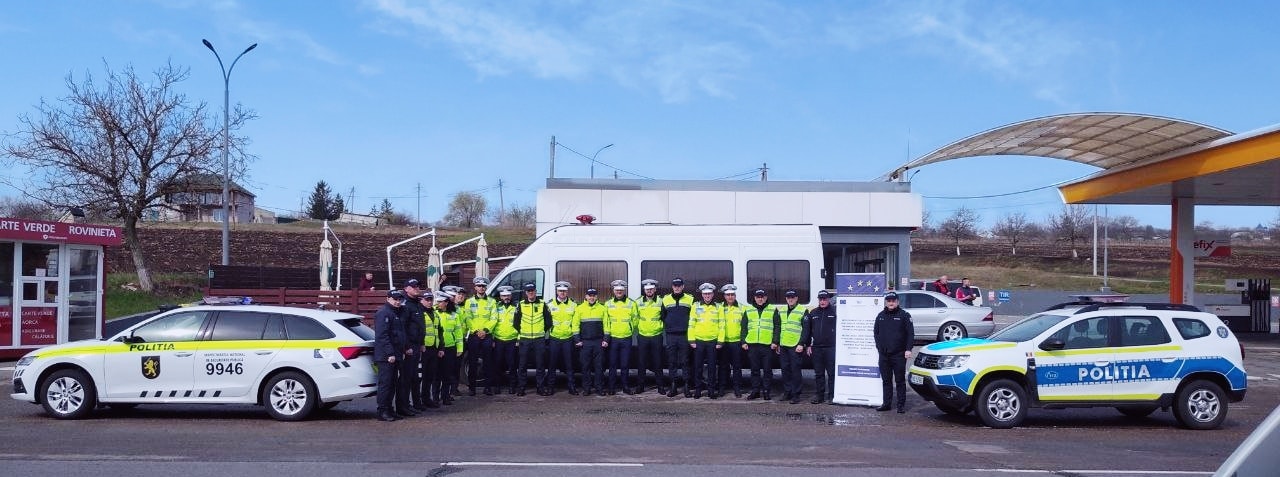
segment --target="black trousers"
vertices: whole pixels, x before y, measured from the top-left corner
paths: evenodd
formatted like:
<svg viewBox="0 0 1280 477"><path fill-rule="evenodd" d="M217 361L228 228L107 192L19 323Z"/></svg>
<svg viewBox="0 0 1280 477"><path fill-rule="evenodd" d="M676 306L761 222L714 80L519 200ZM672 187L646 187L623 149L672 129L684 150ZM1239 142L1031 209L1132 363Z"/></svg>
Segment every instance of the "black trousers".
<svg viewBox="0 0 1280 477"><path fill-rule="evenodd" d="M378 413L391 412L392 408L396 396L398 371L400 361L397 359L396 363L390 363L385 360L377 361L377 392L376 396L377 406Z"/></svg>
<svg viewBox="0 0 1280 477"><path fill-rule="evenodd" d="M415 367L418 361L416 349L414 355L403 355L397 358L394 408L398 411L406 413L410 410L411 404L411 378L417 371Z"/></svg>
<svg viewBox="0 0 1280 477"><path fill-rule="evenodd" d="M717 350L715 341L703 341L699 340L695 342L697 346L694 350L694 361L693 368L694 388L700 391L711 391L715 389L716 385L716 376Z"/></svg>
<svg viewBox="0 0 1280 477"><path fill-rule="evenodd" d="M814 368L815 378L816 395L824 400L833 400L834 392L835 364L835 349L832 347L814 347L812 350L812 359Z"/></svg>
<svg viewBox="0 0 1280 477"><path fill-rule="evenodd" d="M894 353L880 353L878 364L882 381L883 395L883 402L885 406L894 401L899 409L905 407L906 393L906 359L903 351ZM893 393L896 388L896 400L890 399L895 397Z"/></svg>
<svg viewBox="0 0 1280 477"><path fill-rule="evenodd" d="M750 364L751 384L753 391L766 392L770 390L772 386L773 377L772 358L775 354L770 345L764 344L749 344L747 353Z"/></svg>
<svg viewBox="0 0 1280 477"><path fill-rule="evenodd" d="M413 349L414 353L405 355L400 366L403 376L402 380L409 406L418 406L422 404L422 393L420 367L422 362L421 347Z"/></svg>
<svg viewBox="0 0 1280 477"><path fill-rule="evenodd" d="M568 384L568 389L573 390L577 389L574 373L574 365L573 361L575 345L572 339L562 339L552 338L549 343L550 351L550 360L547 377L547 386L554 388L555 384L555 371L560 370L566 375Z"/></svg>
<svg viewBox="0 0 1280 477"><path fill-rule="evenodd" d="M617 389L620 381L622 389L626 389L630 387L630 380L632 341L631 337L625 338L615 338L610 340L609 351L608 387L611 391Z"/></svg>
<svg viewBox="0 0 1280 477"><path fill-rule="evenodd" d="M583 340L581 356L583 379L583 390L586 392L599 392L603 390L604 370L603 362L604 358L604 351L602 345L602 340Z"/></svg>
<svg viewBox="0 0 1280 477"><path fill-rule="evenodd" d="M546 360L546 338L521 338L518 352L519 358L517 369L517 386L522 390L527 386L529 365L531 360L535 370L535 385L537 390L542 390L546 384L547 371Z"/></svg>
<svg viewBox="0 0 1280 477"><path fill-rule="evenodd" d="M722 392L727 386L732 385L734 392L740 392L742 385L742 365L744 352L738 342L735 341L730 343L726 343L718 352L718 387Z"/></svg>
<svg viewBox="0 0 1280 477"><path fill-rule="evenodd" d="M783 346L780 355L781 376L784 391L789 395L798 395L802 387L802 381L801 366L802 358L801 353L795 351L795 346Z"/></svg>
<svg viewBox="0 0 1280 477"><path fill-rule="evenodd" d="M516 376L517 358L517 340L507 341L494 338L494 366L490 367L486 362L486 367L492 368L487 378L491 379L495 386L498 385L499 381L503 379L507 386L513 389L517 386Z"/></svg>
<svg viewBox="0 0 1280 477"><path fill-rule="evenodd" d="M687 391L691 391L691 383L692 367L689 360L690 354L690 347L684 332L678 333L667 333L665 345L668 369L667 383L670 388L675 388L677 378L681 379Z"/></svg>
<svg viewBox="0 0 1280 477"><path fill-rule="evenodd" d="M455 346L450 346L442 348L444 356L437 359L437 371L435 375L435 390L434 397L441 400L457 386L459 380L460 366L460 360Z"/></svg>
<svg viewBox="0 0 1280 477"><path fill-rule="evenodd" d="M639 384L642 388L645 384L646 370L651 371L654 376L655 384L660 387L665 386L662 364L663 344L663 337L659 335L651 337L637 336L638 344L636 352L638 358Z"/></svg>
<svg viewBox="0 0 1280 477"><path fill-rule="evenodd" d="M491 388L496 385L496 378L494 358L494 342L491 334L482 339L473 334L469 337L465 347L466 359L468 367L468 385L472 391L476 390L477 382L480 376L480 367L483 362L486 378L485 385Z"/></svg>
<svg viewBox="0 0 1280 477"><path fill-rule="evenodd" d="M420 376L418 400L413 403L418 404L424 404L428 402L437 402L441 399L440 395L436 394L436 387L439 364L438 351L437 347L431 346L420 356Z"/></svg>

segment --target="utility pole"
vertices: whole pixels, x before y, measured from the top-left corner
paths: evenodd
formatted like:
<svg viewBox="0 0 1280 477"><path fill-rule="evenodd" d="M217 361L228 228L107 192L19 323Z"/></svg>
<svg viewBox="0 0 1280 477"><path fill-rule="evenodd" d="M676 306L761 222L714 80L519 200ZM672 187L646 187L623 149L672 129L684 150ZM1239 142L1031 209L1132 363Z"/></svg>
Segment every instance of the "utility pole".
<svg viewBox="0 0 1280 477"><path fill-rule="evenodd" d="M420 182L416 184L417 200L417 209L416 226L421 226L421 184Z"/></svg>
<svg viewBox="0 0 1280 477"><path fill-rule="evenodd" d="M763 163L761 169L760 167L761 175L761 180L762 182L766 182L768 180L767 177L768 170L767 163Z"/></svg>
<svg viewBox="0 0 1280 477"><path fill-rule="evenodd" d="M616 181L618 178L618 172L619 171L615 170L613 176L613 177Z"/></svg>
<svg viewBox="0 0 1280 477"><path fill-rule="evenodd" d="M499 178L498 185L500 200L500 204L499 225L503 225L505 221L505 213L504 190L503 192L504 185L503 180Z"/></svg>
<svg viewBox="0 0 1280 477"><path fill-rule="evenodd" d="M1095 203L1093 222L1093 235L1092 272L1093 276L1098 276L1098 207Z"/></svg>
<svg viewBox="0 0 1280 477"><path fill-rule="evenodd" d="M353 211L357 210L354 200L355 194L355 187L351 187L350 190L348 199L346 205L347 209Z"/></svg>
<svg viewBox="0 0 1280 477"><path fill-rule="evenodd" d="M556 140L554 135L551 136L550 149L550 165L549 178L555 178L555 158Z"/></svg>

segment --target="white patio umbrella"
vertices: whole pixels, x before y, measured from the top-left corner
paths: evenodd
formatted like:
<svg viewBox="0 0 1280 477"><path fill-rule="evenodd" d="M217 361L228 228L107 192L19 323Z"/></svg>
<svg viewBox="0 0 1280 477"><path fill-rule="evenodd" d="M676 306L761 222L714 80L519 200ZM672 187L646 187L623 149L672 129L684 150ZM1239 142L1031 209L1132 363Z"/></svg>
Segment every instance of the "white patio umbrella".
<svg viewBox="0 0 1280 477"><path fill-rule="evenodd" d="M429 250L428 264L427 269L427 287L433 291L439 291L442 279L441 275L442 273L441 252L434 244Z"/></svg>
<svg viewBox="0 0 1280 477"><path fill-rule="evenodd" d="M319 262L320 286L320 290L332 290L332 285L330 282L330 275L333 264L333 248L331 243L327 237L321 242Z"/></svg>
<svg viewBox="0 0 1280 477"><path fill-rule="evenodd" d="M476 245L476 255L475 259L476 263L475 272L475 277L481 277L488 278L489 274L487 243L482 235Z"/></svg>

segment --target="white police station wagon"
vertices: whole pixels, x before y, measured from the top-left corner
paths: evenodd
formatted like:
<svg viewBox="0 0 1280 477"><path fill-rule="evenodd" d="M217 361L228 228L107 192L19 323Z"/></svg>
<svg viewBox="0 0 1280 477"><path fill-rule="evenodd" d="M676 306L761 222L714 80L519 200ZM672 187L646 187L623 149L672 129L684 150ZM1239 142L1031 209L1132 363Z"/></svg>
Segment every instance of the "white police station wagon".
<svg viewBox="0 0 1280 477"><path fill-rule="evenodd" d="M303 419L317 409L328 409L343 401L375 394L376 378L372 365L372 330L363 324L361 316L344 313L284 307L248 306L199 306L176 309L145 320L108 339L72 342L38 349L21 358L14 369L11 398L41 404L48 415L62 420L87 417L99 403L115 408L129 408L141 404L189 404L262 404L273 418L289 421Z"/></svg>
<svg viewBox="0 0 1280 477"><path fill-rule="evenodd" d="M1159 409L1172 410L1178 422L1190 429L1211 429L1220 426L1227 414L1228 403L1242 400L1246 390L1246 373L1243 367L1243 347L1218 317L1187 305L1125 303L1063 304L1015 323L986 339L967 339L931 344L918 353L908 376L913 390L948 414L976 412L986 426L1007 429L1021 424L1029 408L1114 407L1127 416L1144 417Z"/></svg>

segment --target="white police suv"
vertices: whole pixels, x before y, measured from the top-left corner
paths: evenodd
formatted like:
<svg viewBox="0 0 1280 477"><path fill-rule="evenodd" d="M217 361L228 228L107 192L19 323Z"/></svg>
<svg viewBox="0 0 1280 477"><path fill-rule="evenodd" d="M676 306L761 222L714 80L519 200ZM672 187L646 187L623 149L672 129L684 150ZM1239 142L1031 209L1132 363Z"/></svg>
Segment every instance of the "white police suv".
<svg viewBox="0 0 1280 477"><path fill-rule="evenodd" d="M317 409L328 409L342 402L376 393L376 379L372 364L373 331L363 324L361 316L338 312L282 307L248 305L244 306L198 306L175 309L139 323L109 339L72 342L38 349L18 360L14 372L11 398L41 404L48 415L62 420L87 417L99 403L115 408L129 408L141 404L179 403L192 404L222 403L261 404L276 420L301 420Z"/></svg>
<svg viewBox="0 0 1280 477"><path fill-rule="evenodd" d="M1193 430L1218 428L1227 415L1228 403L1242 400L1247 389L1242 346L1219 317L1187 305L1122 303L1062 304L1013 324L986 339L966 339L930 344L919 351L907 377L916 392L950 415L976 412L986 426L1007 429L1021 424L1029 408L1114 407L1127 416L1144 417L1158 409L1173 410L1176 421Z"/></svg>

